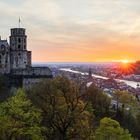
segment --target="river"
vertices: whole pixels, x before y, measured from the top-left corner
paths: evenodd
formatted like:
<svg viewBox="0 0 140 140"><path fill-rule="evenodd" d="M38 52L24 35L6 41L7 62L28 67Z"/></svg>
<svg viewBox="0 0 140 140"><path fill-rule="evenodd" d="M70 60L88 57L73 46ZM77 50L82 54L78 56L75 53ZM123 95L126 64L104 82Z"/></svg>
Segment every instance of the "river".
<svg viewBox="0 0 140 140"><path fill-rule="evenodd" d="M138 83L140 86L140 82L131 81L118 79L114 79L119 82L123 82L132 87L134 88L138 87L137 86ZM72 72L70 73L75 73L83 75L88 75L88 73L84 73L79 71L73 70L69 68L62 68L59 70L63 71ZM110 79L108 77L100 76L101 75L92 74L93 77L97 78L106 79Z"/></svg>

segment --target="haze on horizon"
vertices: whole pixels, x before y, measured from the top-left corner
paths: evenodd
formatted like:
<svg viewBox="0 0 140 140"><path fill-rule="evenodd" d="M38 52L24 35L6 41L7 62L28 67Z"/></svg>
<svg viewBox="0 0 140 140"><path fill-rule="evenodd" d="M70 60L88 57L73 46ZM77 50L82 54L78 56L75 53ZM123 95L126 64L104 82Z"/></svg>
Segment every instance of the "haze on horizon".
<svg viewBox="0 0 140 140"><path fill-rule="evenodd" d="M0 0L0 16L1 20L0 25L0 34L3 39L9 37L10 32L10 28L18 27L18 18L21 17L21 27L25 27L27 31L28 39L28 49L33 51L33 61L36 62L87 62L110 61L130 60L134 61L140 59L140 4L140 0Z"/></svg>

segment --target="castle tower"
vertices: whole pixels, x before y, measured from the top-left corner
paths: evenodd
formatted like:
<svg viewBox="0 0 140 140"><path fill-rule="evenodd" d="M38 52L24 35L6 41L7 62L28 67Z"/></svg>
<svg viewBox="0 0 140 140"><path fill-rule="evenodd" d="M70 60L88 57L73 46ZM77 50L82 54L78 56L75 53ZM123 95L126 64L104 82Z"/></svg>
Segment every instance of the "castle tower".
<svg viewBox="0 0 140 140"><path fill-rule="evenodd" d="M16 51L22 50L26 50L27 42L27 38L26 40L27 36L25 34L25 29L23 28L13 28L12 30L11 28L11 33L10 40L11 50L15 50L13 51L17 50Z"/></svg>
<svg viewBox="0 0 140 140"><path fill-rule="evenodd" d="M23 69L31 66L31 52L29 51L27 51L27 37L25 33L25 29L23 28L13 28L11 30L10 43L11 57L10 55L11 59L11 63L10 61L11 66L10 64L11 69Z"/></svg>

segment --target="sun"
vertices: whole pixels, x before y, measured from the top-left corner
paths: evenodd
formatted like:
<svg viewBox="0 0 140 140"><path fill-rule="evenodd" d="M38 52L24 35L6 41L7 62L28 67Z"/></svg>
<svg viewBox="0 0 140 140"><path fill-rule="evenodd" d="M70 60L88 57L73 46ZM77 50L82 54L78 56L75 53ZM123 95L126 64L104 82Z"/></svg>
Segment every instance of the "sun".
<svg viewBox="0 0 140 140"><path fill-rule="evenodd" d="M129 60L121 60L122 63L127 64L129 63Z"/></svg>
<svg viewBox="0 0 140 140"><path fill-rule="evenodd" d="M133 66L130 60L124 59L125 60L121 60L120 71L122 74L128 74L132 73L133 69Z"/></svg>

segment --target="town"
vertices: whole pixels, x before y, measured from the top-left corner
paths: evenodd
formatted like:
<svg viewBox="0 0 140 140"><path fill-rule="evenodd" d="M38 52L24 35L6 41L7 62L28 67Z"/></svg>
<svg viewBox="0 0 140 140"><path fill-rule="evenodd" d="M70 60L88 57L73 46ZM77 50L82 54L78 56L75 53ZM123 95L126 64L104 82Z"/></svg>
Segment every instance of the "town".
<svg viewBox="0 0 140 140"><path fill-rule="evenodd" d="M140 88L139 75L130 74L128 75L119 74L119 77L117 77L113 76L118 74L113 74L109 73L110 70L111 72L111 67L113 69L119 65L117 63L115 66L114 62L113 64L102 64L104 65L98 64L78 64L80 65L72 64L68 64L50 65L51 69L52 69L54 77L59 76L65 76L72 80L73 80L80 85L81 85L86 88L87 87L88 87L92 84L93 84L100 89L109 96L112 97L112 93L117 90L124 91L128 91L130 94L135 95L139 102L140 100ZM116 72L117 73L117 69L114 73ZM135 80L136 78L138 80ZM113 70L112 72L113 73ZM134 78L135 76L135 79Z"/></svg>

